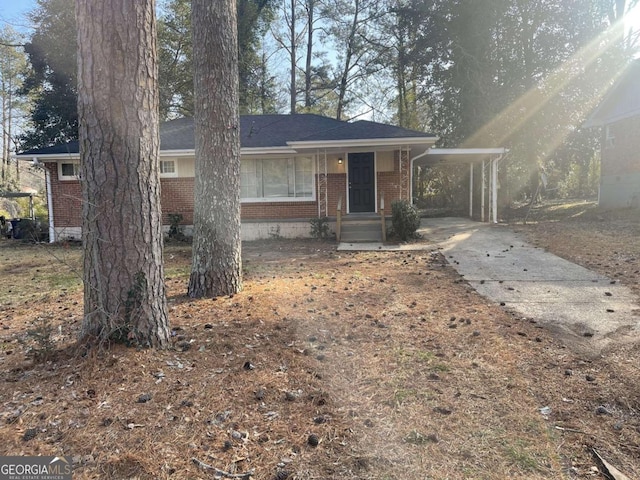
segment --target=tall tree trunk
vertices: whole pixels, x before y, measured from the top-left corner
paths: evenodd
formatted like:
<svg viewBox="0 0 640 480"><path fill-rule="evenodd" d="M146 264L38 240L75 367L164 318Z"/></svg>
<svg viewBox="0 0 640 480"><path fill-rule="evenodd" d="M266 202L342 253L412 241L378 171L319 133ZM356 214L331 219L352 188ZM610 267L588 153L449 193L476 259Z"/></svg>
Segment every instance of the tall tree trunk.
<svg viewBox="0 0 640 480"><path fill-rule="evenodd" d="M8 106L8 102L7 98L8 94L4 78L3 77L1 82L2 100L2 161L0 178L0 182L3 188L6 188L7 173L9 164L8 131L8 118L7 114Z"/></svg>
<svg viewBox="0 0 640 480"><path fill-rule="evenodd" d="M348 39L347 41L344 64L339 83L338 90L338 94L336 114L336 119L341 120L343 116L347 89L349 77L352 67L352 56L354 55L356 35L359 23L360 5L361 5L360 0L355 0L354 5L354 15L350 27Z"/></svg>
<svg viewBox="0 0 640 480"><path fill-rule="evenodd" d="M312 64L313 44L314 26L315 0L307 0L307 44L306 53L305 76L305 108L309 109L311 105L312 69L311 71Z"/></svg>
<svg viewBox="0 0 640 480"><path fill-rule="evenodd" d="M225 295L238 292L242 287L241 266L240 214L240 156L239 131L236 14L235 0L192 0L192 15L194 58L195 134L196 171L195 176L194 231L192 267L188 291L189 296L197 297Z"/></svg>
<svg viewBox="0 0 640 480"><path fill-rule="evenodd" d="M162 224L160 207L158 105L155 6L155 0L76 0L76 13L78 28L78 104L83 206L84 290L84 318L80 339L85 342L122 341L136 345L162 347L168 343L168 319L162 258Z"/></svg>
<svg viewBox="0 0 640 480"><path fill-rule="evenodd" d="M291 0L291 13L290 36L291 43L290 44L291 61L290 80L290 113L295 115L296 111L297 96L296 83L296 52L297 48L296 41L296 31L295 27L296 23L296 0Z"/></svg>
<svg viewBox="0 0 640 480"><path fill-rule="evenodd" d="M13 93L14 87L13 82L13 78L9 78L9 83L8 102L7 123L6 128L7 132L6 139L7 140L6 147L6 152L7 170L9 169L11 149L12 135L13 111L14 106L13 103ZM16 183L19 187L20 181L20 168L19 164L20 162L16 160Z"/></svg>

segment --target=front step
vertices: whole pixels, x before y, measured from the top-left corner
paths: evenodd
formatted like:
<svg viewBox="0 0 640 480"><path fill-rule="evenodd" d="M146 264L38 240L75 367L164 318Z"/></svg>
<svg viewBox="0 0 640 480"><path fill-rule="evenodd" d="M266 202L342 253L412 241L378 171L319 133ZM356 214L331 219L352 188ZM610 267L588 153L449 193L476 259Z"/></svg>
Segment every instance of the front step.
<svg viewBox="0 0 640 480"><path fill-rule="evenodd" d="M382 230L380 217L372 215L362 216L354 216L350 215L342 218L341 231L341 242L350 243L382 242Z"/></svg>

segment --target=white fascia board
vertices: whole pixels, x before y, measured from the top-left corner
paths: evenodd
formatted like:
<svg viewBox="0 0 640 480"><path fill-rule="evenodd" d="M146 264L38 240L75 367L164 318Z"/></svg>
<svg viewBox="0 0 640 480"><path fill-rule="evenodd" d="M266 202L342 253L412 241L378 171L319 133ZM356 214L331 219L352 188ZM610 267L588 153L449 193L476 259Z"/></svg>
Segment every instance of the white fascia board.
<svg viewBox="0 0 640 480"><path fill-rule="evenodd" d="M296 149L282 146L280 147L263 147L241 148L241 156L246 155L290 155L298 153Z"/></svg>
<svg viewBox="0 0 640 480"><path fill-rule="evenodd" d="M180 157L191 157L195 156L195 150L160 150L159 154L161 158L162 157L169 157L173 158Z"/></svg>
<svg viewBox="0 0 640 480"><path fill-rule="evenodd" d="M581 126L585 128L590 128L599 127L612 124L633 117L640 116L640 109L636 109L625 112L619 114L611 117L603 118L598 120L596 116L591 117L585 121Z"/></svg>
<svg viewBox="0 0 640 480"><path fill-rule="evenodd" d="M31 161L36 159L42 162L53 161L76 160L80 159L79 153L61 153L59 154L31 154L27 155L21 154L16 154L15 157L19 160L31 160Z"/></svg>
<svg viewBox="0 0 640 480"><path fill-rule="evenodd" d="M317 148L321 149L330 148L369 147L380 147L406 145L433 144L439 139L436 137L404 137L400 138L363 139L347 140L311 141L304 141L286 142L290 147L298 149L306 149Z"/></svg>
<svg viewBox="0 0 640 480"><path fill-rule="evenodd" d="M297 153L294 149L286 147L260 147L256 148L241 148L240 152L241 156L248 155L267 155L271 154L282 155L289 155ZM160 157L195 157L195 150L160 150Z"/></svg>
<svg viewBox="0 0 640 480"><path fill-rule="evenodd" d="M502 147L497 148L432 148L427 151L426 154L439 155L499 155L508 152L508 149Z"/></svg>

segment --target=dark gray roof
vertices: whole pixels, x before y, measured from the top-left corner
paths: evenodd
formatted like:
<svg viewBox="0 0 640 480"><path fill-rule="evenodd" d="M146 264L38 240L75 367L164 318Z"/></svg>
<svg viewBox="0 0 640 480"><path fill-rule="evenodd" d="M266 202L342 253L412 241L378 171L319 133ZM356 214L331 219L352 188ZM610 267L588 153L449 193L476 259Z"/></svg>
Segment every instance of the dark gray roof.
<svg viewBox="0 0 640 480"><path fill-rule="evenodd" d="M640 115L640 60L636 60L629 64L618 80L611 88L595 110L591 114L582 126L591 127L606 125L623 119Z"/></svg>
<svg viewBox="0 0 640 480"><path fill-rule="evenodd" d="M285 115L274 114L270 115L242 115L240 121L241 148L254 148L287 147L287 142L310 141L353 140L362 139L435 137L434 135L370 121L345 122L314 114L299 114ZM160 127L161 150L195 150L194 132L194 123L192 118L181 118L163 123ZM78 153L78 142L74 141L63 145L25 151L20 154L25 156L73 153Z"/></svg>
<svg viewBox="0 0 640 480"><path fill-rule="evenodd" d="M67 143L56 145L49 147L38 149L33 149L21 152L17 155L42 155L65 154L71 154L78 153L79 151L78 141L76 140Z"/></svg>
<svg viewBox="0 0 640 480"><path fill-rule="evenodd" d="M343 122L330 130L318 131L304 138L299 141L318 141L347 140L366 139L364 140L379 139L422 138L429 137L435 137L435 135L423 132L411 130L396 126L369 121L362 120L353 123Z"/></svg>

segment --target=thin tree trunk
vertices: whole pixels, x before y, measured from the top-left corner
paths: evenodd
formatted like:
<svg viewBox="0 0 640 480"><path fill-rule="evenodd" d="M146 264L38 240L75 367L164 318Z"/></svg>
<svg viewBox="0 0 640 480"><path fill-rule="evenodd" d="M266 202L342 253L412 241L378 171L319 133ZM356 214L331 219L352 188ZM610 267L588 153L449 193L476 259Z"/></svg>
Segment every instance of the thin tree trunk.
<svg viewBox="0 0 640 480"><path fill-rule="evenodd" d="M8 107L8 102L7 98L8 94L8 89L6 85L4 77L2 80L2 143L3 141L2 150L2 156L1 179L2 186L6 188L6 183L9 166L9 149L8 126L8 117L7 113Z"/></svg>
<svg viewBox="0 0 640 480"><path fill-rule="evenodd" d="M9 78L8 108L7 119L7 124L6 129L7 133L6 140L7 140L6 147L6 160L7 170L9 169L11 149L12 135L13 107L13 78ZM16 182L19 186L20 180L20 169L19 164L20 162L16 161Z"/></svg>
<svg viewBox="0 0 640 480"><path fill-rule="evenodd" d="M291 13L290 36L291 43L290 45L291 59L290 82L290 113L295 115L296 111L297 96L296 85L296 33L295 29L296 21L296 14L295 10L296 0L291 0Z"/></svg>
<svg viewBox="0 0 640 480"><path fill-rule="evenodd" d="M84 319L80 337L83 342L120 341L136 345L162 347L168 343L168 319L162 258L162 224L160 207L158 105L155 6L154 0L76 0L76 13L78 28L78 103L83 203L84 293Z"/></svg>
<svg viewBox="0 0 640 480"><path fill-rule="evenodd" d="M353 20L351 24L347 45L347 51L345 54L345 59L344 68L340 79L339 86L336 119L341 120L344 112L344 106L349 76L352 67L351 62L355 46L355 38L359 22L360 4L360 0L355 0L355 8Z"/></svg>
<svg viewBox="0 0 640 480"><path fill-rule="evenodd" d="M194 72L194 95L196 100L195 123L195 145L196 161L194 215L194 232L192 264L188 293L191 297L214 297L238 292L242 287L241 266L240 214L240 154L239 133L236 6L234 0L193 0L192 9Z"/></svg>
<svg viewBox="0 0 640 480"><path fill-rule="evenodd" d="M315 0L308 0L307 5L307 12L308 16L307 23L307 46L306 53L305 76L305 106L307 109L311 107L311 97L312 75L311 67L312 67L313 40L314 28L313 24L314 22Z"/></svg>
<svg viewBox="0 0 640 480"><path fill-rule="evenodd" d="M0 176L0 182L4 188L5 187L6 177L6 169L8 165L8 156L6 152L7 140L6 129L5 100L3 95L2 104L2 143L3 141L2 150L2 162Z"/></svg>

